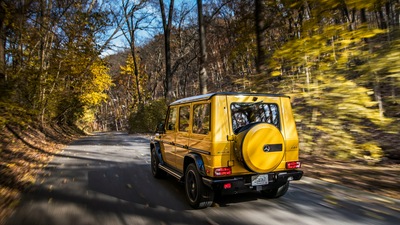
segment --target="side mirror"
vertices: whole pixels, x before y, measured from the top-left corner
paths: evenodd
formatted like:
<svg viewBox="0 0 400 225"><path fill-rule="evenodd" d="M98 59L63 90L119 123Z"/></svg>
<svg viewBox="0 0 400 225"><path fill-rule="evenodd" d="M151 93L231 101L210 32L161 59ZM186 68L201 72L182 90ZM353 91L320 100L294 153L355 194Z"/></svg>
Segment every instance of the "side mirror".
<svg viewBox="0 0 400 225"><path fill-rule="evenodd" d="M161 122L161 123L158 124L156 129L156 133L165 133L164 125L165 124Z"/></svg>

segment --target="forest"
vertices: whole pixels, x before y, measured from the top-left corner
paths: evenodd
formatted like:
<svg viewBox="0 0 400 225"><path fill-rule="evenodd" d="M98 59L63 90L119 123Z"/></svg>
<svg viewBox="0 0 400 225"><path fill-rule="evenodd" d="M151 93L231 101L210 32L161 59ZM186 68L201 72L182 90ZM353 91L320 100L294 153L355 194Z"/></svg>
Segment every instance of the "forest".
<svg viewBox="0 0 400 225"><path fill-rule="evenodd" d="M400 160L399 148L400 108L400 0L199 0L195 1L153 0L2 0L0 7L0 131L12 126L24 127L35 126L41 128L55 125L78 128L87 132L98 131L127 130L131 132L152 132L164 115L167 103L179 98L213 92L231 91L240 92L280 93L290 95L303 153L339 159L359 160L376 163L387 160Z"/></svg>

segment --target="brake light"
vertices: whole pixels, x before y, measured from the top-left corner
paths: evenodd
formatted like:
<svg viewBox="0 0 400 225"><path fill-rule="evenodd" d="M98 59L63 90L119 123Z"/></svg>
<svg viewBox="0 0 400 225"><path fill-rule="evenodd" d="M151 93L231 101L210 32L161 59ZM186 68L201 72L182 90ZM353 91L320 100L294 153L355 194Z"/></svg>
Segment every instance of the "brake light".
<svg viewBox="0 0 400 225"><path fill-rule="evenodd" d="M225 183L223 187L225 189L230 189L232 186L232 184L230 183Z"/></svg>
<svg viewBox="0 0 400 225"><path fill-rule="evenodd" d="M300 161L294 161L290 162L286 162L286 168L288 169L292 169L301 168L301 164Z"/></svg>
<svg viewBox="0 0 400 225"><path fill-rule="evenodd" d="M214 175L217 176L221 176L230 175L232 172L231 167L222 167L220 168L215 168L214 171Z"/></svg>

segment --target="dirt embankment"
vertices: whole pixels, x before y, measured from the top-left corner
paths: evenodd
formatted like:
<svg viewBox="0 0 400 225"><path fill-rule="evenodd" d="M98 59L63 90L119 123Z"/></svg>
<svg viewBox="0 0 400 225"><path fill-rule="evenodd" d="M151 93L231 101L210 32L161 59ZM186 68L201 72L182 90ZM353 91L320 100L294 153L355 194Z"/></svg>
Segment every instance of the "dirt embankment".
<svg viewBox="0 0 400 225"><path fill-rule="evenodd" d="M301 156L302 168L306 176L311 177L357 189L374 193L380 195L400 199L400 182L398 181L400 176L400 165L398 161L392 161L388 160L382 163L379 163L375 165L370 165L360 162L357 163L340 161L319 157L303 155Z"/></svg>
<svg viewBox="0 0 400 225"><path fill-rule="evenodd" d="M0 128L0 215L0 224L3 224L5 220L19 202L21 193L29 191L29 189L34 182L38 171L45 167L51 159L53 155L58 153L62 148L77 136L77 131L56 126L50 127L39 127L28 126L24 127L18 126L6 125Z"/></svg>

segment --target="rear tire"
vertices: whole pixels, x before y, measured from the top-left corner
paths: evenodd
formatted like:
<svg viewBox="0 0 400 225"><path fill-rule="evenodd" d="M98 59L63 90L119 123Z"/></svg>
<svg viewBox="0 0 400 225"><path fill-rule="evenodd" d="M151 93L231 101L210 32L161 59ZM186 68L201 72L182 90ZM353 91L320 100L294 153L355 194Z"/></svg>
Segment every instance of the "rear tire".
<svg viewBox="0 0 400 225"><path fill-rule="evenodd" d="M289 188L289 182L288 180L285 184L277 188L266 190L261 191L262 195L267 198L278 198L284 195L285 195Z"/></svg>
<svg viewBox="0 0 400 225"><path fill-rule="evenodd" d="M151 169L153 176L153 177L158 178L164 178L166 176L166 172L160 169L159 166L160 163L157 155L156 154L155 148L151 148Z"/></svg>
<svg viewBox="0 0 400 225"><path fill-rule="evenodd" d="M214 192L208 187L203 184L201 177L197 170L197 167L192 163L190 164L189 164L186 170L185 177L185 188L186 196L191 207L196 208L194 209L206 208L212 205L214 197Z"/></svg>

